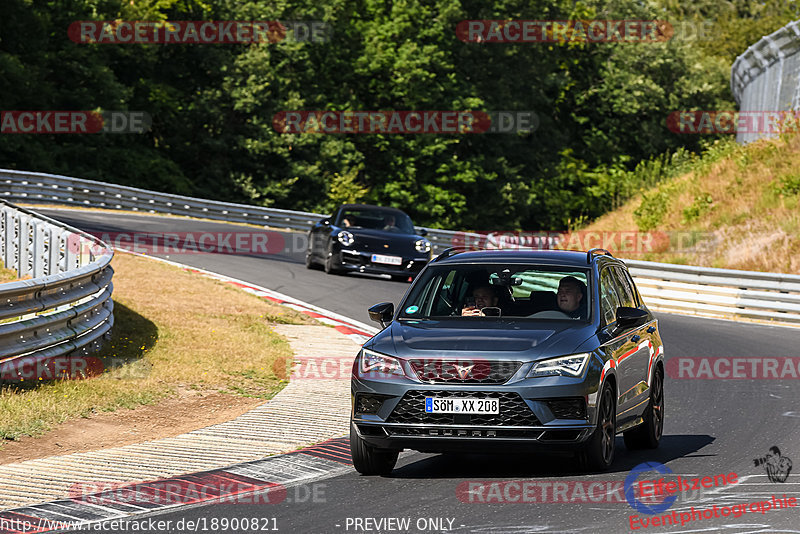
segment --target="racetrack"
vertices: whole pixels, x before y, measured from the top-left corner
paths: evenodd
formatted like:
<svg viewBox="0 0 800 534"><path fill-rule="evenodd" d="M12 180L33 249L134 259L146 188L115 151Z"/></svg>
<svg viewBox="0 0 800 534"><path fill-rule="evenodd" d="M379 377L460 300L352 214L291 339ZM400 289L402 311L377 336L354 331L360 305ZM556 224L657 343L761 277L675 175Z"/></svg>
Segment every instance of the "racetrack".
<svg viewBox="0 0 800 534"><path fill-rule="evenodd" d="M355 518L410 518L410 532L426 531L489 532L629 532L629 516L637 513L625 502L563 502L581 497L570 490L552 502L495 502L501 499L524 501L517 485L506 485L504 491L456 495L460 484L475 481L525 481L537 483L534 496L541 501L541 488L547 487L552 500L553 482L620 482L641 462L660 462L679 475L687 477L737 473L740 485L684 494L666 513L764 500L774 495L800 498L800 479L794 471L785 483L768 481L763 467L756 467L752 459L764 456L771 446L778 446L783 455L800 462L800 394L795 380L680 380L666 376L666 417L661 447L654 451L629 453L618 436L616 461L609 473L592 475L581 473L567 457L536 455L523 456L435 455L405 453L390 478L362 477L353 472L325 480L321 498L267 505L218 505L161 513L157 519L244 517L274 518L279 531L304 532L398 532L397 523L368 524ZM366 307L385 300L397 303L409 285L370 275L329 276L320 271L308 271L303 264L303 250L290 250L263 257L214 254L173 254L169 259L261 285L360 321L368 322ZM767 357L797 355L800 330L663 314L658 315L667 360L681 356ZM241 226L179 218L99 212L40 209L42 213L91 232L217 232L250 231ZM655 526L639 530L665 532L800 532L791 528L798 523L798 507L688 522L683 526ZM286 243L293 243L293 234L284 234ZM426 518L440 518L440 523L430 523ZM491 496L494 502L476 502ZM168 532L185 532L172 527Z"/></svg>

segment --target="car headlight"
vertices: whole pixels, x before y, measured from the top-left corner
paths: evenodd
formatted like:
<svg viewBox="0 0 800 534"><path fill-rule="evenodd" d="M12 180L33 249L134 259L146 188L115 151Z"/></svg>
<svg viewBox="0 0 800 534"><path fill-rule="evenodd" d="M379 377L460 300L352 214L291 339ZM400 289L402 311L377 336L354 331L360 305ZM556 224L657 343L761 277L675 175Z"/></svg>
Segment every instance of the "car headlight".
<svg viewBox="0 0 800 534"><path fill-rule="evenodd" d="M426 239L420 239L415 242L415 248L418 252L425 253L430 252L431 248L431 243Z"/></svg>
<svg viewBox="0 0 800 534"><path fill-rule="evenodd" d="M354 240L354 236L350 232L346 231L341 231L337 234L337 238L340 243L345 246L349 246L353 244Z"/></svg>
<svg viewBox="0 0 800 534"><path fill-rule="evenodd" d="M529 378L547 376L568 376L577 377L581 375L591 354L592 353L580 353L536 362L526 376Z"/></svg>
<svg viewBox="0 0 800 534"><path fill-rule="evenodd" d="M382 354L366 349L362 349L359 355L359 370L361 375L405 375L398 359L393 357Z"/></svg>

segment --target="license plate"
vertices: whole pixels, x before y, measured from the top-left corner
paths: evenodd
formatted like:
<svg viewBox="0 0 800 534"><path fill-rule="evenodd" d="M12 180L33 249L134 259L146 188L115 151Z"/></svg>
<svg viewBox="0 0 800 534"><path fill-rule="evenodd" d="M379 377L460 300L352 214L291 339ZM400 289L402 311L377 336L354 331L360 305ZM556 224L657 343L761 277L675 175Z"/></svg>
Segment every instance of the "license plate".
<svg viewBox="0 0 800 534"><path fill-rule="evenodd" d="M425 402L425 412L437 414L499 414L499 399L487 398L448 398L426 397Z"/></svg>
<svg viewBox="0 0 800 534"><path fill-rule="evenodd" d="M374 263L378 263L394 265L400 265L402 262L402 257L392 256L387 255L373 254L371 257L371 261Z"/></svg>

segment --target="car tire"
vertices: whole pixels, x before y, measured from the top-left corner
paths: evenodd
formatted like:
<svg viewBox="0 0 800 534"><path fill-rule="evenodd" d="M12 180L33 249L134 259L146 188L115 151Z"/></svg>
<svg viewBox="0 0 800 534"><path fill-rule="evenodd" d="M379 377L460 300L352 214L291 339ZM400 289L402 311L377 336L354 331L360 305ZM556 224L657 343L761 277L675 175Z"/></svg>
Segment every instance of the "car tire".
<svg viewBox="0 0 800 534"><path fill-rule="evenodd" d="M616 406L614 390L610 384L606 383L603 388L597 407L598 412L597 425L584 450L583 455L586 467L593 471L605 471L612 465L615 453L616 425Z"/></svg>
<svg viewBox="0 0 800 534"><path fill-rule="evenodd" d="M333 255L329 253L324 262L324 270L326 274L338 274L342 271L333 266Z"/></svg>
<svg viewBox="0 0 800 534"><path fill-rule="evenodd" d="M319 268L318 264L312 259L312 256L311 251L308 251L305 257L305 265L307 269L310 269L315 270Z"/></svg>
<svg viewBox="0 0 800 534"><path fill-rule="evenodd" d="M636 427L624 433L623 436L626 447L631 450L642 449L654 449L658 447L663 432L664 412L663 372L661 367L657 367L653 379L653 383L651 387L650 400L643 416L644 422Z"/></svg>
<svg viewBox="0 0 800 534"><path fill-rule="evenodd" d="M351 423L350 436L350 446L353 465L356 470L363 475L372 476L377 475L384 476L391 473L397 461L399 451L386 449L382 449L374 447L365 442L358 434L353 425Z"/></svg>

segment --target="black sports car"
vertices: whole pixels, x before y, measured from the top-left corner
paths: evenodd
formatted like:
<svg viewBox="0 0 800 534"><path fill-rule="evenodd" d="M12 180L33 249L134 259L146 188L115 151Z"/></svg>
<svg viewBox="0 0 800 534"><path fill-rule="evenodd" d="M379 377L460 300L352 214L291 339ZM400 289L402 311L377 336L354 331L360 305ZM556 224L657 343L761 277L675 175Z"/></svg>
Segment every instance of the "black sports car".
<svg viewBox="0 0 800 534"><path fill-rule="evenodd" d="M306 265L309 269L321 264L327 274L350 271L392 275L392 279L403 280L416 276L431 258L431 244L425 237L425 229L417 233L409 216L398 209L358 204L345 204L340 207L333 216L319 221L309 231Z"/></svg>

